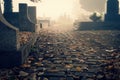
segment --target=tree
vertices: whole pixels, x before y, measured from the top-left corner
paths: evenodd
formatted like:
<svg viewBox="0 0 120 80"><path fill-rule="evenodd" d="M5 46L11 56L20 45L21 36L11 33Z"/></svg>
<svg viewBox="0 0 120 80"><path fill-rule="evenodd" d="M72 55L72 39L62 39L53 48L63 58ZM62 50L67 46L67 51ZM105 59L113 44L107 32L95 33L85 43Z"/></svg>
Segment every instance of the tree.
<svg viewBox="0 0 120 80"><path fill-rule="evenodd" d="M100 15L96 12L94 12L89 18L94 22L98 22L102 21L102 15Z"/></svg>

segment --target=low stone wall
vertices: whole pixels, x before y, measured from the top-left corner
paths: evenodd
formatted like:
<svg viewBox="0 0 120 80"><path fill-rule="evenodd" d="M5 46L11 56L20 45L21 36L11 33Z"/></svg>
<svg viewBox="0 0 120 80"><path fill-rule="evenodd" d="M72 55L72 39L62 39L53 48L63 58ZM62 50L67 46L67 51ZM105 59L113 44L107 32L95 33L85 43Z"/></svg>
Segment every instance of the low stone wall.
<svg viewBox="0 0 120 80"><path fill-rule="evenodd" d="M118 22L82 22L78 23L79 25L78 31L79 30L120 30L120 23Z"/></svg>
<svg viewBox="0 0 120 80"><path fill-rule="evenodd" d="M35 33L34 32L31 38L28 43L25 43L27 44L19 49L20 50L14 51L6 51L0 52L1 53L0 56L0 68L9 68L17 66L19 66L24 63L28 56L30 52L31 48L31 46L35 43L37 38L37 34Z"/></svg>
<svg viewBox="0 0 120 80"><path fill-rule="evenodd" d="M21 54L21 64L24 63L24 62L28 56L30 52L32 45L34 45L34 43L35 43L37 38L37 34L35 33L34 32L30 40L25 46L21 47L21 49L19 50Z"/></svg>

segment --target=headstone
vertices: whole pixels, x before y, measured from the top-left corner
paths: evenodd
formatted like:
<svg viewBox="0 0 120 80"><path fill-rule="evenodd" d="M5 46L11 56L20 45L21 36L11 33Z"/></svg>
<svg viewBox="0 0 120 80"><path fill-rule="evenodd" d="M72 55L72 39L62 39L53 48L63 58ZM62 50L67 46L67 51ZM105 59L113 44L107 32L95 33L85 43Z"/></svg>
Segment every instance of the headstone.
<svg viewBox="0 0 120 80"><path fill-rule="evenodd" d="M30 19L28 15L28 8L27 4L23 3L20 3L19 6L19 24L20 28L19 26L20 31L26 31L35 32L36 31L36 27L35 23L33 23Z"/></svg>
<svg viewBox="0 0 120 80"><path fill-rule="evenodd" d="M15 52L17 52L17 49L18 51L20 47L19 38L19 29L13 26L6 21L3 16L1 10L1 5L0 7L0 68L3 67L8 67L18 65L20 62L20 54Z"/></svg>
<svg viewBox="0 0 120 80"><path fill-rule="evenodd" d="M35 25L37 23L36 18L36 7L34 6L29 6L28 9L28 14L30 21L34 23Z"/></svg>
<svg viewBox="0 0 120 80"><path fill-rule="evenodd" d="M19 12L12 12L10 13L4 13L4 17L9 23L18 28L19 28Z"/></svg>
<svg viewBox="0 0 120 80"><path fill-rule="evenodd" d="M117 0L107 0L107 7L106 5L107 8L105 16L105 21L109 21L113 22L120 21L119 8L119 1Z"/></svg>
<svg viewBox="0 0 120 80"><path fill-rule="evenodd" d="M48 19L41 20L43 19L39 20L38 21L40 28L48 28L50 25L50 20Z"/></svg>
<svg viewBox="0 0 120 80"><path fill-rule="evenodd" d="M35 26L36 30L34 31L39 32L40 30L39 23L37 23L36 12L36 7L34 6L29 6L28 9L28 16L31 22L35 24L36 28Z"/></svg>
<svg viewBox="0 0 120 80"><path fill-rule="evenodd" d="M12 0L4 0L4 14L3 14L5 19L11 24L16 27L19 28L19 17L18 14L19 16L18 12L13 12L13 11L12 7L13 8L12 4Z"/></svg>
<svg viewBox="0 0 120 80"><path fill-rule="evenodd" d="M1 11L1 5L0 8L0 39L1 37L0 42L0 51L11 51L18 50L20 46L19 39L19 34L18 36L19 32L19 30L20 29L16 28L7 22L4 18Z"/></svg>

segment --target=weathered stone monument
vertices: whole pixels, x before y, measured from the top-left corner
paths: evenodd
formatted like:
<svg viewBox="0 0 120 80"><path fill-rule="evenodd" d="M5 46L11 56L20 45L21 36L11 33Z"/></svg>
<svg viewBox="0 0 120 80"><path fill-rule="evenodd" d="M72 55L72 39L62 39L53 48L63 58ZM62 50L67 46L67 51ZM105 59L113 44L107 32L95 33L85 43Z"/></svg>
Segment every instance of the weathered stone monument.
<svg viewBox="0 0 120 80"><path fill-rule="evenodd" d="M18 50L19 48L19 39L18 41L19 37L18 35L19 33L19 29L13 26L6 21L3 16L1 10L1 6L0 9L0 38L1 36L0 43L0 50L3 51L7 51L5 50L10 51Z"/></svg>
<svg viewBox="0 0 120 80"><path fill-rule="evenodd" d="M5 1L4 8L4 17L3 17L1 9L1 5L0 8L0 68L19 66L19 65L23 64L29 54L30 49L31 47L34 43L37 38L36 34L34 33L31 34L31 37L27 44L24 46L20 46L20 40L19 42L20 37L20 33L19 30L23 31L34 32L35 32L36 28L36 12L31 12L32 11L36 11L36 8L34 7L30 8L31 11L30 10L30 15L28 17L28 9L27 4L20 4L19 12L12 12L12 6L11 1L13 0L3 0Z"/></svg>
<svg viewBox="0 0 120 80"><path fill-rule="evenodd" d="M119 1L117 0L107 0L107 3L106 10L107 8L106 12L105 17L103 22L82 22L78 23L79 25L79 30L120 30L120 22L119 7Z"/></svg>
<svg viewBox="0 0 120 80"><path fill-rule="evenodd" d="M12 0L4 0L4 13L12 13Z"/></svg>
<svg viewBox="0 0 120 80"><path fill-rule="evenodd" d="M4 9L5 7L4 12L4 16L7 21L11 24L17 27L17 29L18 27L20 31L24 31L35 32L36 30L36 26L37 28L36 23L36 7L34 6L35 7L31 6L33 7L28 7L26 3L23 3L19 4L19 12L13 12L12 9L12 0L4 0Z"/></svg>
<svg viewBox="0 0 120 80"><path fill-rule="evenodd" d="M5 19L11 24L18 28L20 27L18 27L19 25L19 19L18 12L13 12L12 7L12 0L4 0L4 14L3 14Z"/></svg>
<svg viewBox="0 0 120 80"><path fill-rule="evenodd" d="M20 46L19 39L19 29L13 26L7 22L4 18L2 14L1 7L0 5L0 67L9 66L12 64L14 65L14 62L16 66L19 62L19 60L17 60L19 57L19 56L13 53L16 52L18 49L19 51ZM15 60L16 57L16 61Z"/></svg>
<svg viewBox="0 0 120 80"><path fill-rule="evenodd" d="M107 7L106 5L107 8L105 16L105 21L109 22L107 21L111 22L109 21L114 22L120 21L119 8L119 1L117 0L107 0Z"/></svg>
<svg viewBox="0 0 120 80"><path fill-rule="evenodd" d="M23 3L19 4L19 27L21 31L31 31L31 32L35 32L36 31L36 24L31 21L35 21L35 20L31 20L30 17L28 16L28 7L27 4L23 4ZM33 16L32 17L33 19L35 19L35 18L33 18ZM35 13L37 13L35 12ZM35 15L37 15L35 14ZM33 14L34 15L34 14Z"/></svg>
<svg viewBox="0 0 120 80"><path fill-rule="evenodd" d="M28 16L31 22L33 22L35 25L37 23L36 14L36 7L34 6L28 6Z"/></svg>

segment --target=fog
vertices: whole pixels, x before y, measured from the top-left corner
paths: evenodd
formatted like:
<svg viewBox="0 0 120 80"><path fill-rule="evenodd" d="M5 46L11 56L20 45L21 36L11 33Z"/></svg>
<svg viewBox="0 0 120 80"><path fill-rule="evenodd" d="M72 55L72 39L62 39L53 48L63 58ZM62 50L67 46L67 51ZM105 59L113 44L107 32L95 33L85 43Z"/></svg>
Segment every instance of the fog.
<svg viewBox="0 0 120 80"><path fill-rule="evenodd" d="M104 13L105 9L105 1L107 0L41 0L40 2L36 3L34 3L29 0L13 0L13 11L16 12L18 11L18 4L21 3L26 3L30 6L36 6L37 8L37 18L42 17L42 18L46 18L46 17L51 19L53 21L57 23L58 24L63 25L67 26L65 25L71 25L75 20L82 21L90 21L89 16L94 12Z"/></svg>
<svg viewBox="0 0 120 80"><path fill-rule="evenodd" d="M80 2L82 6L82 8L83 8L89 11L95 11L100 12L100 13L105 11L105 4L106 0L80 0Z"/></svg>
<svg viewBox="0 0 120 80"><path fill-rule="evenodd" d="M40 2L36 3L34 3L29 0L13 0L13 11L16 12L18 11L18 4L21 3L26 3L30 6L36 6L37 8L37 17L50 17L52 19L57 20L60 16L67 15L72 19L74 20L78 18L79 18L80 21L84 21L89 20L89 15L95 11L100 12L98 13L103 13L105 10L104 11L105 7L105 1L107 0L41 0ZM1 0L2 2L4 1L2 0Z"/></svg>

